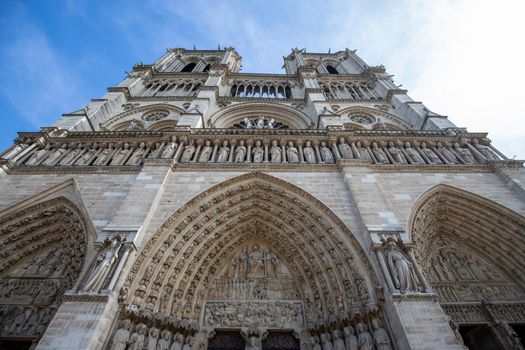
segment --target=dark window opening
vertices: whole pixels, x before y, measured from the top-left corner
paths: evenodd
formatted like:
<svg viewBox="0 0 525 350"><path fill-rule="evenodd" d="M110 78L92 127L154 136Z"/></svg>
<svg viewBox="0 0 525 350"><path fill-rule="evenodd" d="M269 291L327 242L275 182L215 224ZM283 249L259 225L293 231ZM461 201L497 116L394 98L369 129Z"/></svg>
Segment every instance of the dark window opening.
<svg viewBox="0 0 525 350"><path fill-rule="evenodd" d="M294 336L292 332L280 331L270 331L266 337L263 341L262 348L265 350L300 350L300 345L298 340Z"/></svg>
<svg viewBox="0 0 525 350"><path fill-rule="evenodd" d="M5 340L0 340L0 349L11 350L26 350L30 349L34 342L25 340L21 341L8 339Z"/></svg>
<svg viewBox="0 0 525 350"><path fill-rule="evenodd" d="M331 65L327 65L326 68L329 74L339 74L337 70L332 66Z"/></svg>
<svg viewBox="0 0 525 350"><path fill-rule="evenodd" d="M501 349L502 347L496 336L493 331L489 326L485 325L463 325L459 327L459 331L463 339L464 343L469 349L474 350L484 350Z"/></svg>
<svg viewBox="0 0 525 350"><path fill-rule="evenodd" d="M203 72L208 72L211 66L209 63L208 66L207 64L203 70Z"/></svg>
<svg viewBox="0 0 525 350"><path fill-rule="evenodd" d="M240 333L240 331L216 331L212 339L210 339L207 349L210 350L244 350L246 345L245 342Z"/></svg>
<svg viewBox="0 0 525 350"><path fill-rule="evenodd" d="M196 65L196 63L190 63L186 65L181 71L182 72L192 72Z"/></svg>

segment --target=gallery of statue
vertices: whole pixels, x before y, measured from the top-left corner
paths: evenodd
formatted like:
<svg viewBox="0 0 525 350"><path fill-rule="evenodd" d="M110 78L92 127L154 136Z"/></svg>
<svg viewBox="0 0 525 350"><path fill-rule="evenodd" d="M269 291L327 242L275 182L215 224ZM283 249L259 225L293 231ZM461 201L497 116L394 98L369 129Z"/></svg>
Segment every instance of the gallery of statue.
<svg viewBox="0 0 525 350"><path fill-rule="evenodd" d="M12 145L0 155L0 349L218 350L223 349L397 350L414 349L525 349L525 172L522 161L508 158L494 147L484 132L470 132L408 97L382 66L368 66L352 49L331 53L313 53L294 48L284 59L285 74L240 73L241 57L232 47L221 50L170 49L151 65L137 64L118 86L108 88L108 93L36 132L20 132Z"/></svg>

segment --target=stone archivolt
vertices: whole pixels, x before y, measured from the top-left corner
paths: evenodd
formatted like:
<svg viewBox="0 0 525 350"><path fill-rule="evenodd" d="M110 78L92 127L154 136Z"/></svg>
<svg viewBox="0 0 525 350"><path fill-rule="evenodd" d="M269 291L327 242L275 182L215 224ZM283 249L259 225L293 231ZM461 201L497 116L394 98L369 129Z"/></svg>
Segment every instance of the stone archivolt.
<svg viewBox="0 0 525 350"><path fill-rule="evenodd" d="M33 338L41 336L60 304L65 291L73 287L79 277L86 256L87 242L86 224L81 213L73 203L62 197L53 199L30 206L9 214L0 215L0 282L0 336Z"/></svg>
<svg viewBox="0 0 525 350"><path fill-rule="evenodd" d="M202 193L190 201L167 220L152 237L138 256L121 291L121 300L142 309L173 316L195 323L199 322L207 296L206 291L212 288L214 281L227 264L238 251L238 247L250 246L254 241L264 245L275 254L276 258L285 263L298 286L299 298L303 303L305 317L310 327L344 318L376 301L371 289L378 283L365 255L355 237L335 215L316 199L286 182L264 174L252 173L225 182Z"/></svg>
<svg viewBox="0 0 525 350"><path fill-rule="evenodd" d="M427 279L436 290L440 301L449 314L459 322L486 322L487 314L481 311L483 303L489 303L499 310L491 313L499 313L510 322L522 322L525 317L525 309L522 304L525 300L525 268L522 263L525 259L525 219L512 211L488 200L461 190L444 185L439 185L426 193L416 204L410 222L410 228L415 254ZM514 306L512 312L508 312L509 302Z"/></svg>

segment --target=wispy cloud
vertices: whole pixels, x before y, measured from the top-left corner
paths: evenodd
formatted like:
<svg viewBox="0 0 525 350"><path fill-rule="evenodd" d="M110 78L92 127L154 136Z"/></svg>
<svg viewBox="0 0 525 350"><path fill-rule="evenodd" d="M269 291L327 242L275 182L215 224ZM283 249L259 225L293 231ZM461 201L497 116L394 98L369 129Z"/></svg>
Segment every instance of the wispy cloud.
<svg viewBox="0 0 525 350"><path fill-rule="evenodd" d="M16 27L12 28L11 39L8 45L2 47L0 53L3 59L3 66L9 68L0 70L0 92L11 104L14 108L20 111L20 115L29 120L35 127L48 126L61 116L53 113L58 109L67 113L72 106L69 99L78 94L78 78L73 70L69 69L49 43L45 34L37 28L27 23L19 23Z"/></svg>

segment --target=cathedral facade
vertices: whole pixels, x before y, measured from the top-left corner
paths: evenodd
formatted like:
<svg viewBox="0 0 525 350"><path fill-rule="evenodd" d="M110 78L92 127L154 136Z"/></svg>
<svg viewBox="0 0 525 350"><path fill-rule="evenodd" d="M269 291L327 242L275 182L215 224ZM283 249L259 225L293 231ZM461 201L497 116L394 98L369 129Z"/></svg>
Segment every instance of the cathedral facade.
<svg viewBox="0 0 525 350"><path fill-rule="evenodd" d="M240 73L241 57L232 47L221 50L170 49L152 65L136 64L125 80L82 109L63 115L56 123L37 132L22 132L0 157L0 349L94 349L135 350L246 349L377 350L434 349L523 349L525 326L525 172L522 161L509 159L492 145L486 134L457 127L445 116L433 112L397 86L383 66L369 66L352 50L317 54L294 48L284 59L285 74Z"/></svg>

